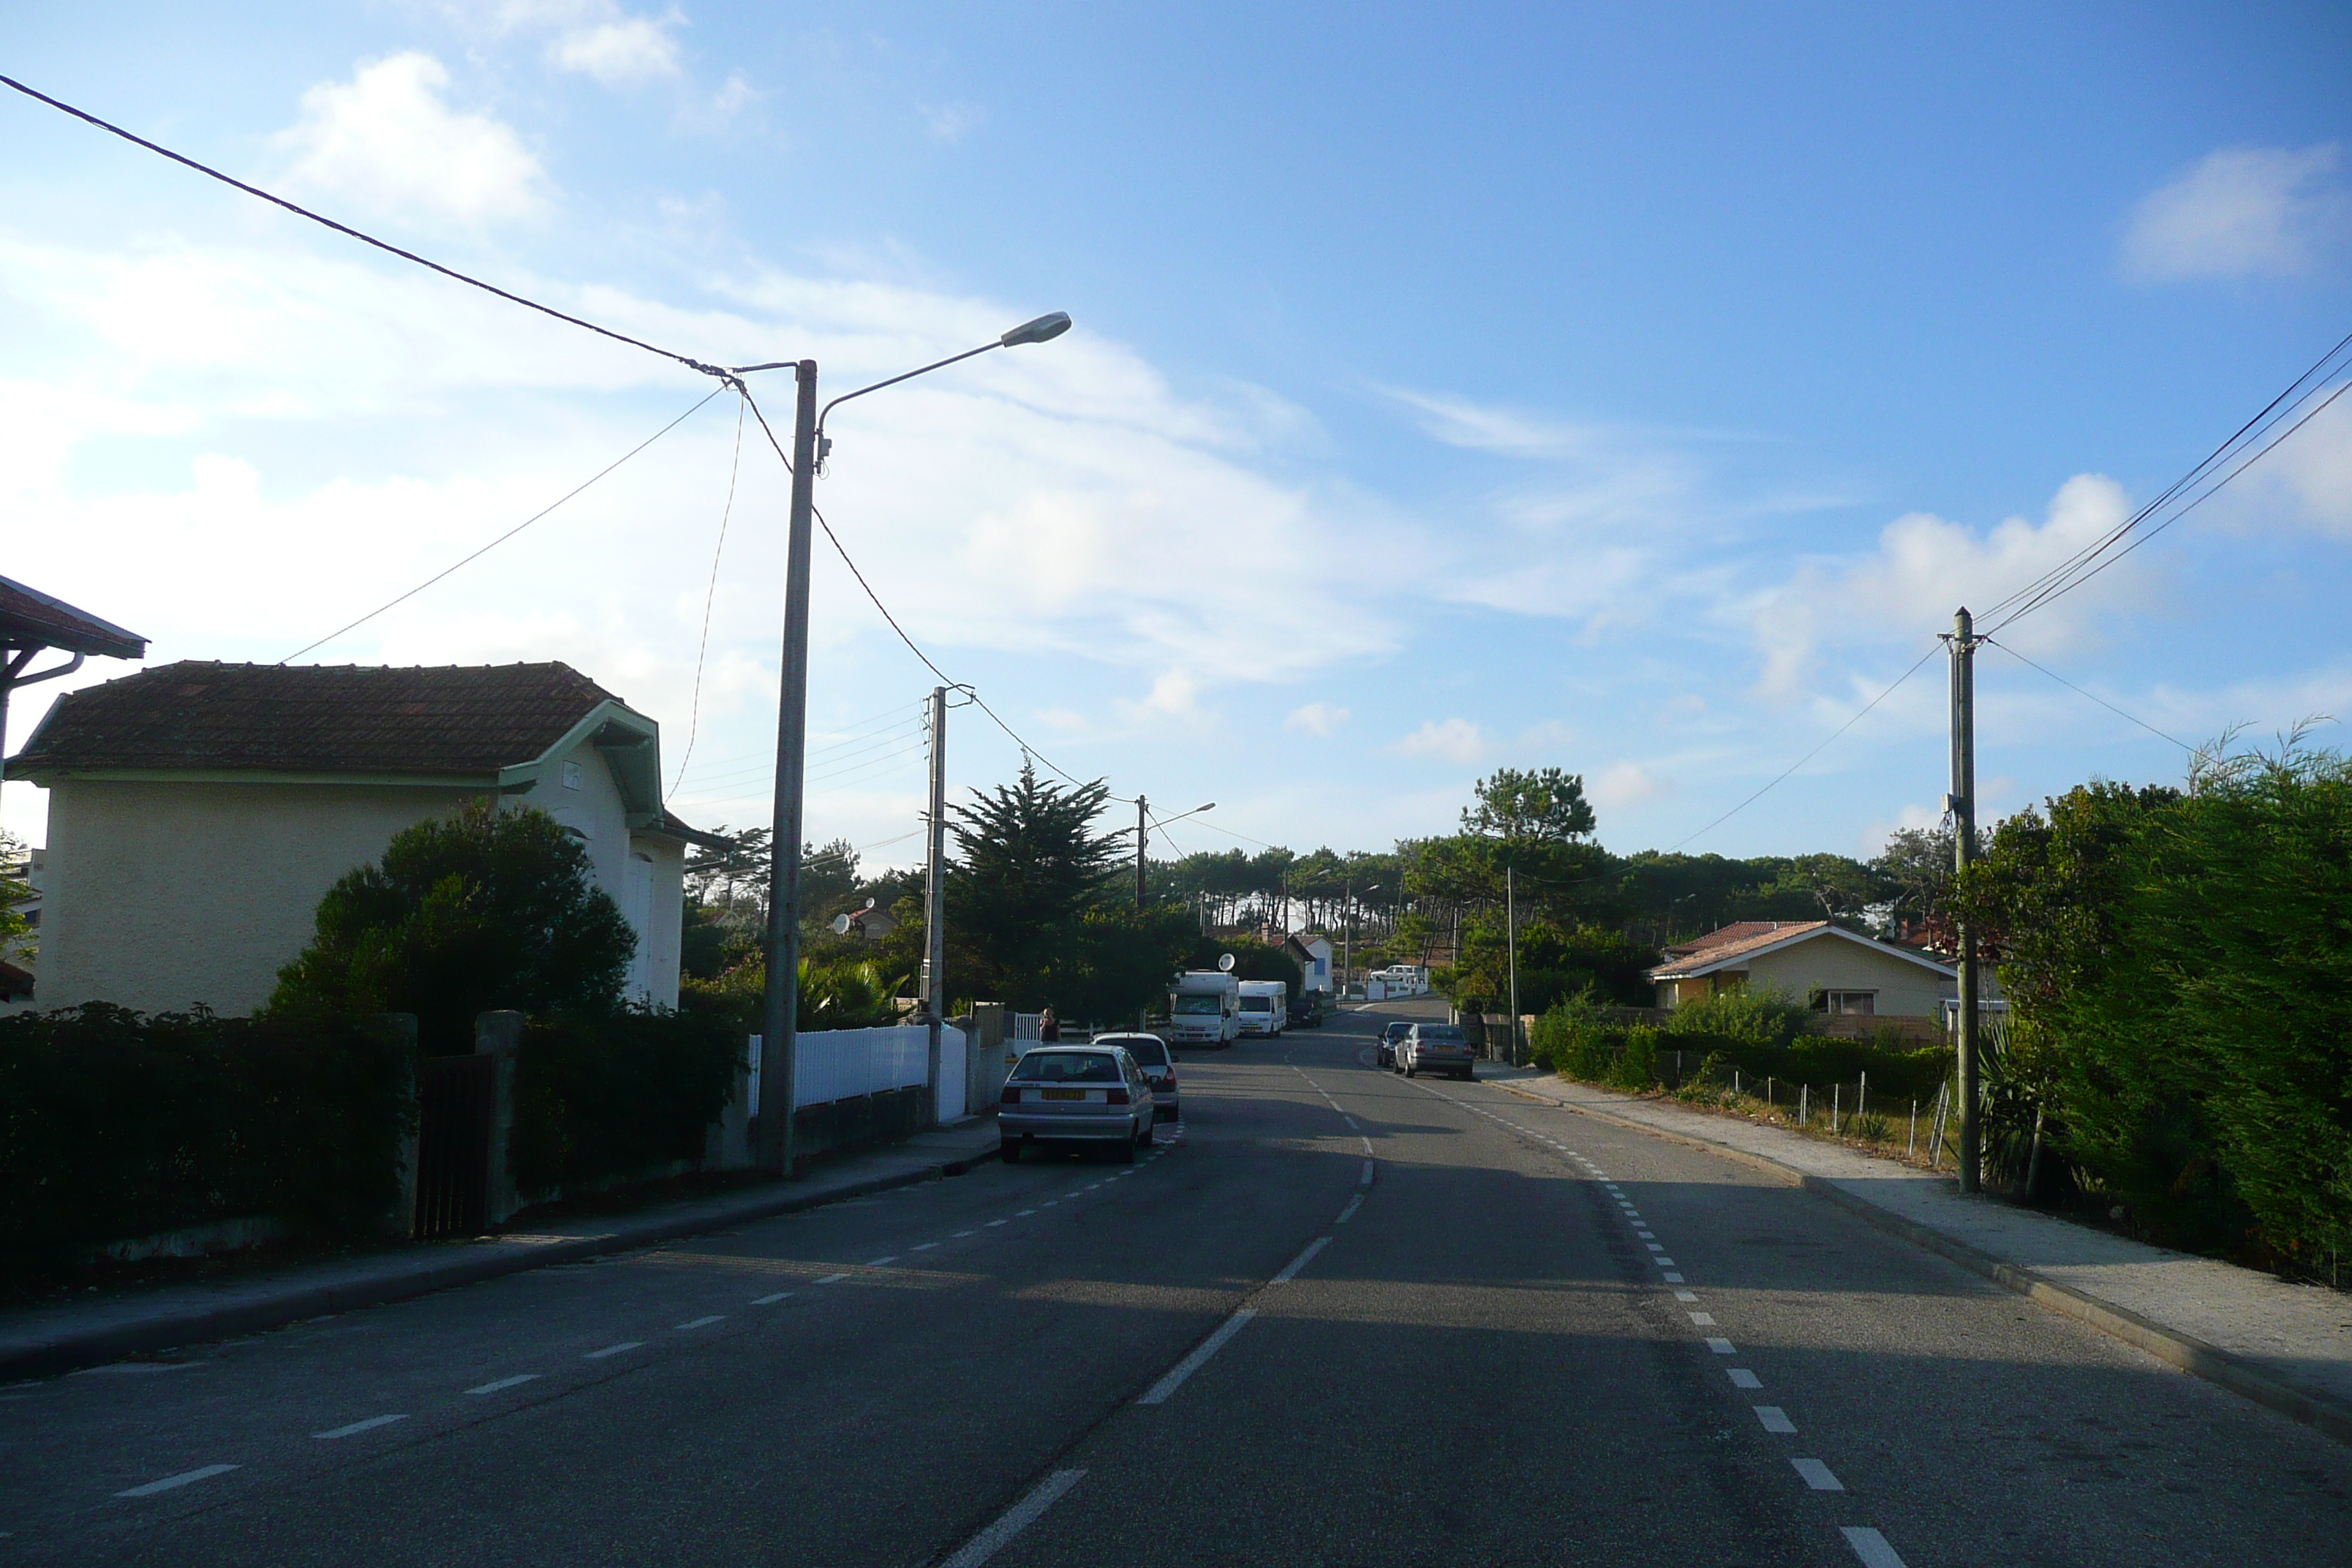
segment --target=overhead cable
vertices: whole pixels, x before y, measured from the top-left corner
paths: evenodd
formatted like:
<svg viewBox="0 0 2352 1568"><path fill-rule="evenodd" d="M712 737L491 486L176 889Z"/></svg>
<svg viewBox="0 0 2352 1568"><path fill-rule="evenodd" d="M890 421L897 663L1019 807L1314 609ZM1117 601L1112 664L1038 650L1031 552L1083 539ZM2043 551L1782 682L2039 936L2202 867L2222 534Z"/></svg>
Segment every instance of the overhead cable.
<svg viewBox="0 0 2352 1568"><path fill-rule="evenodd" d="M698 658L691 699L688 737L669 793L674 794L686 774L698 734L699 691L707 660L708 637L713 610L721 559L739 477L744 409L740 405L730 463L730 483L716 541L698 649Z"/></svg>
<svg viewBox="0 0 2352 1568"><path fill-rule="evenodd" d="M500 288L325 216L291 201L232 176L2 74L0 82L22 94L167 159L334 231L464 284L552 318L675 362L701 374L728 381L730 374L724 369L649 343Z"/></svg>
<svg viewBox="0 0 2352 1568"><path fill-rule="evenodd" d="M2009 646L1987 637L1983 640L2072 690L2146 731L2195 755L2200 750L2160 730L2117 706L2075 684Z"/></svg>

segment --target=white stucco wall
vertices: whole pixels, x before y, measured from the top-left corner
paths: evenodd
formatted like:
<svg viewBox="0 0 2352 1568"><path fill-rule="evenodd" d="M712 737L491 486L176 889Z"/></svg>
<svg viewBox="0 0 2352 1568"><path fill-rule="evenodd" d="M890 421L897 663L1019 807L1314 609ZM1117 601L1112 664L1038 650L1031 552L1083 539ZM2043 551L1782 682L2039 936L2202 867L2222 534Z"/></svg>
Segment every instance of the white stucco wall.
<svg viewBox="0 0 2352 1568"><path fill-rule="evenodd" d="M201 1004L225 1014L245 1014L267 1000L279 970L309 943L317 903L336 879L380 855L396 831L454 808L467 793L457 789L310 784L167 784L59 779L49 789L47 861L37 1003L44 1009L103 1000L144 1011L184 1010Z"/></svg>
<svg viewBox="0 0 2352 1568"><path fill-rule="evenodd" d="M1876 991L1875 1012L1881 1015L1934 1016L1942 998L1957 995L1957 983L1916 963L1854 942L1826 934L1751 960L1747 966L1750 987L1771 987L1802 999L1814 990Z"/></svg>
<svg viewBox="0 0 2352 1568"><path fill-rule="evenodd" d="M684 847L673 838L634 834L632 850L651 861L650 918L647 928L640 931L640 950L633 978L642 986L643 998L663 1007L677 1006L681 970Z"/></svg>

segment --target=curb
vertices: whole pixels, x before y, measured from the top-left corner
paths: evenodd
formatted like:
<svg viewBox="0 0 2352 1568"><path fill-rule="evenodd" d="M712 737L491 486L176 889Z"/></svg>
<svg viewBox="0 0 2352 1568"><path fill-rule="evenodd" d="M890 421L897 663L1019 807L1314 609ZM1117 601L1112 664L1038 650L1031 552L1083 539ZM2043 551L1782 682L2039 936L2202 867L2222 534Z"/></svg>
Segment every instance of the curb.
<svg viewBox="0 0 2352 1568"><path fill-rule="evenodd" d="M1526 1100L1585 1115L1748 1165L1826 1199L1880 1229L1942 1257L2048 1310L2084 1324L2343 1444L2352 1447L2352 1409L2297 1391L2226 1351L1998 1258L1969 1244L1880 1207L1825 1179L1755 1152L1657 1127L1598 1108L1549 1099L1499 1082L1495 1086Z"/></svg>
<svg viewBox="0 0 2352 1568"><path fill-rule="evenodd" d="M296 1288L228 1305L187 1310L44 1339L0 1342L0 1382L60 1374L147 1352L262 1331L306 1320L418 1297L431 1292L552 1265L637 1249L657 1243L962 1173L1000 1158L992 1145L987 1151L813 1193L779 1194L718 1212L674 1215L527 1248L510 1248L370 1279Z"/></svg>

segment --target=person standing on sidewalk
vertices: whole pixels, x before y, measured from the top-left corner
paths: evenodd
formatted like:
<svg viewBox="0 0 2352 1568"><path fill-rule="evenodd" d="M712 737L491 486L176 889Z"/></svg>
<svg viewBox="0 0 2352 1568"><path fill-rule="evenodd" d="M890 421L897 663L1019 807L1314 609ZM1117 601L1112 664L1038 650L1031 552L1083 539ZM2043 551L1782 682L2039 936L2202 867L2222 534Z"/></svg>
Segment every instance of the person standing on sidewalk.
<svg viewBox="0 0 2352 1568"><path fill-rule="evenodd" d="M1060 1026L1055 1014L1049 1004L1040 1016L1039 1038L1041 1044L1054 1044L1059 1041Z"/></svg>

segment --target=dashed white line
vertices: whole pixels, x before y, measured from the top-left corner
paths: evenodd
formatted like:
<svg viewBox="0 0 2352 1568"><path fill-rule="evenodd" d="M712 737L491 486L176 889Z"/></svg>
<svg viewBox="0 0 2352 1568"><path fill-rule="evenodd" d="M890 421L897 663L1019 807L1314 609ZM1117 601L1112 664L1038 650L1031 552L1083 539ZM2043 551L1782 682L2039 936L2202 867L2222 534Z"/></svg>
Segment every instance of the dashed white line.
<svg viewBox="0 0 2352 1568"><path fill-rule="evenodd" d="M1359 1129L1360 1125L1355 1119L1342 1112L1343 1119L1351 1130Z"/></svg>
<svg viewBox="0 0 2352 1568"><path fill-rule="evenodd" d="M1760 1380L1751 1370L1744 1368L1728 1368L1727 1373L1730 1383L1737 1388L1744 1390L1760 1390L1762 1386Z"/></svg>
<svg viewBox="0 0 2352 1568"><path fill-rule="evenodd" d="M871 1260L864 1267L877 1268L887 1266L898 1262L898 1255L889 1255Z"/></svg>
<svg viewBox="0 0 2352 1568"><path fill-rule="evenodd" d="M241 1467L235 1464L221 1463L209 1465L116 1492L117 1498L138 1498L154 1495L234 1470Z"/></svg>
<svg viewBox="0 0 2352 1568"><path fill-rule="evenodd" d="M407 1419L406 1415L392 1414L369 1418L329 1430L311 1434L315 1440L337 1440L396 1423Z"/></svg>
<svg viewBox="0 0 2352 1568"><path fill-rule="evenodd" d="M1286 1285L1330 1242L1330 1237L1322 1237L1311 1243L1269 1282L1274 1285Z"/></svg>
<svg viewBox="0 0 2352 1568"><path fill-rule="evenodd" d="M1666 1272L1662 1275L1662 1279L1666 1282L1677 1284L1685 1283L1685 1277L1677 1272Z"/></svg>
<svg viewBox="0 0 2352 1568"><path fill-rule="evenodd" d="M976 1229L966 1229L953 1233L950 1238L963 1238L971 1237L976 1234Z"/></svg>
<svg viewBox="0 0 2352 1568"><path fill-rule="evenodd" d="M1845 1489L1825 1463L1816 1458L1798 1458L1790 1461L1811 1489L1825 1491L1842 1491Z"/></svg>
<svg viewBox="0 0 2352 1568"><path fill-rule="evenodd" d="M1677 1289L1674 1291L1675 1298L1679 1301L1690 1302L1697 1300L1696 1293L1686 1289Z"/></svg>
<svg viewBox="0 0 2352 1568"><path fill-rule="evenodd" d="M1027 1217L1033 1215L1038 1211L1034 1208L1017 1211L1015 1217Z"/></svg>
<svg viewBox="0 0 2352 1568"><path fill-rule="evenodd" d="M1736 1353L1735 1348L1729 1339L1717 1337L1708 1337L1704 1342L1712 1353L1722 1355L1728 1355Z"/></svg>
<svg viewBox="0 0 2352 1568"><path fill-rule="evenodd" d="M1715 1321L1710 1313L1704 1311L1690 1311L1687 1315L1694 1325L1700 1326L1714 1326Z"/></svg>
<svg viewBox="0 0 2352 1568"><path fill-rule="evenodd" d="M1769 1433L1779 1435L1794 1435L1797 1429L1781 1407L1770 1405L1758 1405L1752 1407L1764 1429Z"/></svg>
<svg viewBox="0 0 2352 1568"><path fill-rule="evenodd" d="M1257 1313L1253 1309L1241 1309L1137 1400L1138 1405L1156 1405L1163 1403Z"/></svg>
<svg viewBox="0 0 2352 1568"><path fill-rule="evenodd" d="M944 1562L940 1568L980 1568L1077 1483L1086 1472L1082 1468L1055 1471L1005 1513Z"/></svg>
<svg viewBox="0 0 2352 1568"><path fill-rule="evenodd" d="M1363 1164L1360 1179L1360 1185L1368 1186L1371 1184L1374 1172L1374 1162L1368 1158Z"/></svg>
<svg viewBox="0 0 2352 1568"><path fill-rule="evenodd" d="M928 1242L919 1244L915 1244L910 1250L914 1252L919 1252L937 1248L941 1244L935 1242Z"/></svg>
<svg viewBox="0 0 2352 1568"><path fill-rule="evenodd" d="M1663 1268L1672 1268L1675 1267L1675 1260L1670 1258L1660 1256L1652 1258L1651 1261ZM1650 1244L1654 1251L1657 1244ZM1668 1276L1669 1279L1674 1277Z"/></svg>
<svg viewBox="0 0 2352 1568"><path fill-rule="evenodd" d="M699 1329L725 1321L725 1314L715 1314L701 1317L674 1325L674 1331L683 1331Z"/></svg>
<svg viewBox="0 0 2352 1568"><path fill-rule="evenodd" d="M597 1351L584 1353L583 1359L593 1360L604 1359L641 1347L644 1342L624 1342Z"/></svg>
<svg viewBox="0 0 2352 1568"><path fill-rule="evenodd" d="M1654 1253L1663 1253L1664 1249L1662 1244L1654 1241L1650 1241L1645 1243L1646 1249Z"/></svg>
<svg viewBox="0 0 2352 1568"><path fill-rule="evenodd" d="M753 1300L752 1305L772 1305L789 1298L794 1293L788 1290L776 1292Z"/></svg>
<svg viewBox="0 0 2352 1568"><path fill-rule="evenodd" d="M828 1286L850 1278L846 1272L836 1272L816 1279L814 1283L817 1286Z"/></svg>
<svg viewBox="0 0 2352 1568"><path fill-rule="evenodd" d="M1360 1142L1367 1157L1370 1157L1373 1152L1369 1138L1360 1134Z"/></svg>
<svg viewBox="0 0 2352 1568"><path fill-rule="evenodd" d="M1362 1204L1363 1196L1361 1193L1353 1194L1334 1223L1342 1226L1356 1213Z"/></svg>
<svg viewBox="0 0 2352 1568"><path fill-rule="evenodd" d="M541 1374L524 1373L507 1377L468 1389L464 1392L470 1395L486 1395L505 1390L538 1379Z"/></svg>
<svg viewBox="0 0 2352 1568"><path fill-rule="evenodd" d="M1843 1525L1841 1531L1865 1568L1906 1568L1904 1562L1876 1528Z"/></svg>

